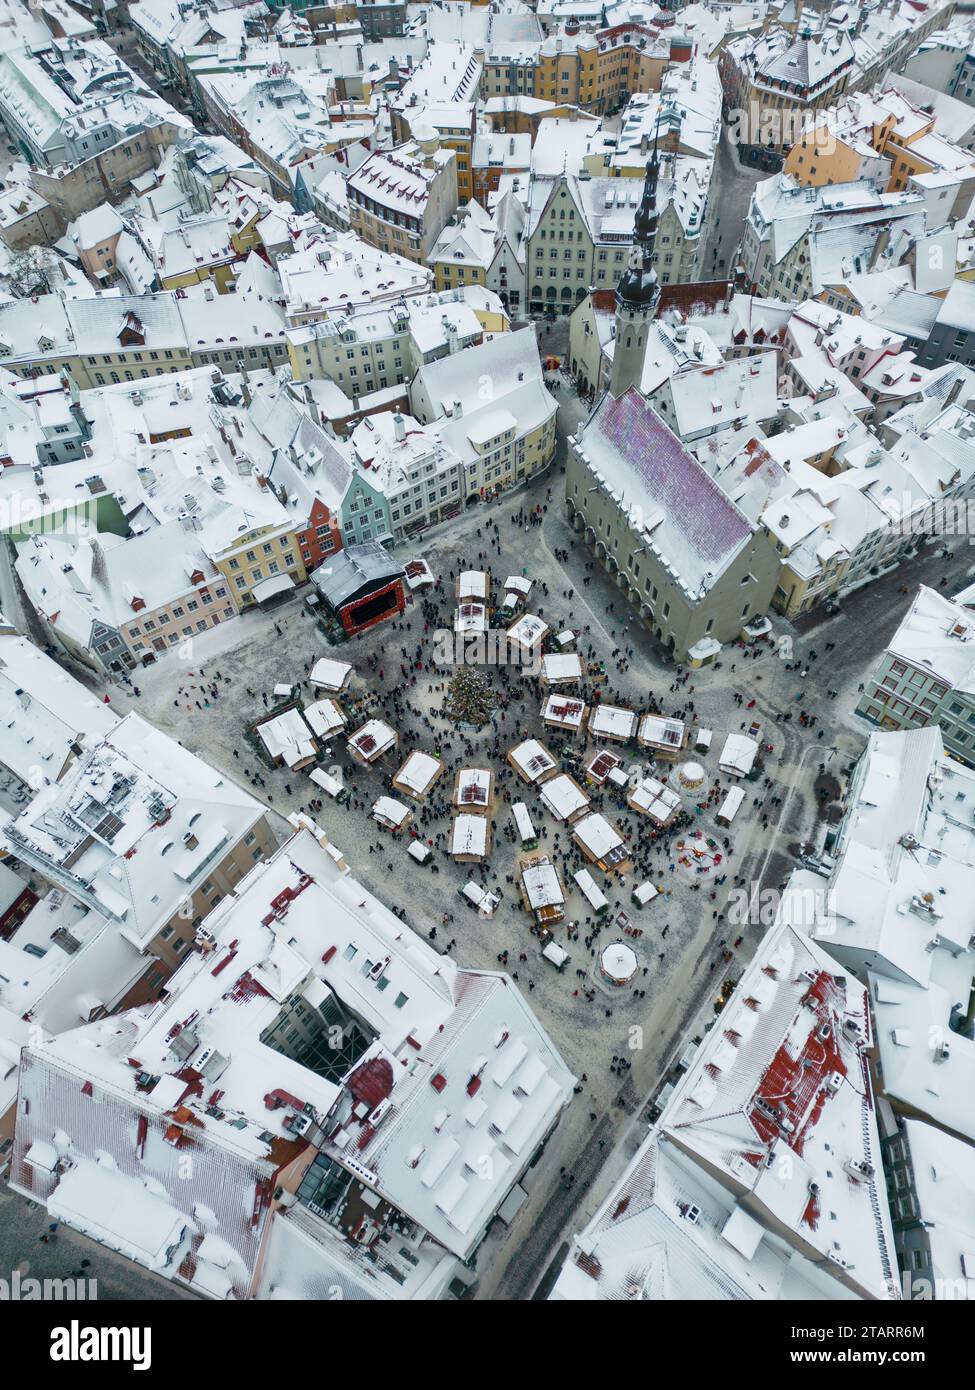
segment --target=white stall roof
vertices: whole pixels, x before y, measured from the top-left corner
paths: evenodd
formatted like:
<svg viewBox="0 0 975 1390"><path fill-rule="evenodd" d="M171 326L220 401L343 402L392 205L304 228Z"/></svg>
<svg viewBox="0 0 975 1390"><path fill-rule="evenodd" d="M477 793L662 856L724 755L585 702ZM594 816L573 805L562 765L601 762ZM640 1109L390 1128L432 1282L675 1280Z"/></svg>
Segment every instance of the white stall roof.
<svg viewBox="0 0 975 1390"><path fill-rule="evenodd" d="M291 709L257 726L257 732L272 759L284 761L289 768L294 768L302 762L315 756L316 748L310 731L298 710Z"/></svg>
<svg viewBox="0 0 975 1390"><path fill-rule="evenodd" d="M555 694L548 697L542 711L542 717L544 721L554 723L572 729L578 729L581 725L585 709L585 705L582 699L559 694Z"/></svg>
<svg viewBox="0 0 975 1390"><path fill-rule="evenodd" d="M487 599L490 581L488 573L483 571L465 571L460 574L458 581L458 596L480 599Z"/></svg>
<svg viewBox="0 0 975 1390"><path fill-rule="evenodd" d="M642 906L651 901L658 895L659 890L652 884L648 880L636 887L633 891L633 896Z"/></svg>
<svg viewBox="0 0 975 1390"><path fill-rule="evenodd" d="M730 734L727 738L719 760L720 769L732 775L746 776L753 766L760 745L754 740L742 734Z"/></svg>
<svg viewBox="0 0 975 1390"><path fill-rule="evenodd" d="M353 669L351 664L321 657L313 666L309 677L312 684L324 689L337 692L342 689Z"/></svg>
<svg viewBox="0 0 975 1390"><path fill-rule="evenodd" d="M568 774L560 774L543 785L540 790L540 796L547 808L557 819L565 821L581 811L591 803L589 798Z"/></svg>
<svg viewBox="0 0 975 1390"><path fill-rule="evenodd" d="M513 592L523 597L528 597L534 582L524 577L511 575L507 577L504 583L505 592Z"/></svg>
<svg viewBox="0 0 975 1390"><path fill-rule="evenodd" d="M377 799L372 808L372 815L374 819L388 822L395 826L400 826L412 814L407 806L393 798L382 796Z"/></svg>
<svg viewBox="0 0 975 1390"><path fill-rule="evenodd" d="M745 798L745 791L740 787L734 787L729 790L717 812L718 817L725 819L729 821L735 817Z"/></svg>
<svg viewBox="0 0 975 1390"><path fill-rule="evenodd" d="M628 738L632 735L637 719L636 713L628 709L607 704L598 704L593 708L590 726L591 732L596 736L605 736L623 739Z"/></svg>
<svg viewBox="0 0 975 1390"><path fill-rule="evenodd" d="M622 838L607 819L599 813L594 813L585 817L572 827L574 834L596 860L602 859L623 844Z"/></svg>
<svg viewBox="0 0 975 1390"><path fill-rule="evenodd" d="M521 872L526 895L530 905L534 909L554 905L562 905L565 900L555 867L549 862L525 867Z"/></svg>
<svg viewBox="0 0 975 1390"><path fill-rule="evenodd" d="M451 838L451 851L452 855L468 854L482 856L486 853L488 824L487 817L462 814L455 817L452 827Z"/></svg>
<svg viewBox="0 0 975 1390"><path fill-rule="evenodd" d="M578 653L551 653L543 656L542 661L542 674L545 680L551 683L578 682L582 677L582 664Z"/></svg>
<svg viewBox="0 0 975 1390"><path fill-rule="evenodd" d="M509 754L510 758L529 780L535 781L556 767L555 760L546 748L538 740L530 739L517 745Z"/></svg>
<svg viewBox="0 0 975 1390"><path fill-rule="evenodd" d="M524 802L516 802L511 805L512 814L519 837L523 841L536 838L536 832L527 807Z"/></svg>
<svg viewBox="0 0 975 1390"><path fill-rule="evenodd" d="M598 910L607 905L608 901L597 885L591 874L588 870L582 869L573 874L574 881L594 909Z"/></svg>
<svg viewBox="0 0 975 1390"><path fill-rule="evenodd" d="M683 745L685 734L685 724L680 720L654 715L645 715L640 722L639 736L642 741L666 748L680 749Z"/></svg>
<svg viewBox="0 0 975 1390"><path fill-rule="evenodd" d="M345 725L345 716L334 701L328 698L324 698L306 707L303 712L304 717L314 733L321 738L327 738Z"/></svg>
<svg viewBox="0 0 975 1390"><path fill-rule="evenodd" d="M442 765L438 758L416 749L411 753L397 773L394 780L404 788L421 795L428 789Z"/></svg>

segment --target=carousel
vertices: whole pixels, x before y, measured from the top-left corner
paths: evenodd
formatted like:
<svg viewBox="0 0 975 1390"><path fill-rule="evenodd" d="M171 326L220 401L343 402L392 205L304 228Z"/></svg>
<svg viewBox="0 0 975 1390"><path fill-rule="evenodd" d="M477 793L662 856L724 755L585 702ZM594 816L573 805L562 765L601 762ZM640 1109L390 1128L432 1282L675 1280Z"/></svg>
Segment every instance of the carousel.
<svg viewBox="0 0 975 1390"><path fill-rule="evenodd" d="M712 837L707 835L702 831L698 831L693 834L682 837L676 841L674 849L678 866L685 875L696 880L714 877L720 870L724 857L720 844Z"/></svg>
<svg viewBox="0 0 975 1390"><path fill-rule="evenodd" d="M615 987L620 987L629 983L637 972L638 964L636 955L632 948L621 941L615 941L604 948L599 958L600 973L603 979Z"/></svg>
<svg viewBox="0 0 975 1390"><path fill-rule="evenodd" d="M689 761L682 764L677 771L677 779L682 788L692 792L700 790L705 786L706 774L702 765L695 761Z"/></svg>

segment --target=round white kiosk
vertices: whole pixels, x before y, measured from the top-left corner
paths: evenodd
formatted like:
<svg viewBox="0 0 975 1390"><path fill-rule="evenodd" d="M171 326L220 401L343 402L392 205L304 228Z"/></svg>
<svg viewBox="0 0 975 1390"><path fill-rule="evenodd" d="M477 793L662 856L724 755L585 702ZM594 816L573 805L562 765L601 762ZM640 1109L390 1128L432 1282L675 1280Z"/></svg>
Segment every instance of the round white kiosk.
<svg viewBox="0 0 975 1390"><path fill-rule="evenodd" d="M689 761L682 764L679 768L677 774L678 781L685 790L695 791L700 789L705 785L706 774L702 765L695 761Z"/></svg>
<svg viewBox="0 0 975 1390"><path fill-rule="evenodd" d="M629 983L637 972L638 964L636 955L632 948L621 941L609 943L603 950L600 957L600 971L603 978L614 986L620 987Z"/></svg>

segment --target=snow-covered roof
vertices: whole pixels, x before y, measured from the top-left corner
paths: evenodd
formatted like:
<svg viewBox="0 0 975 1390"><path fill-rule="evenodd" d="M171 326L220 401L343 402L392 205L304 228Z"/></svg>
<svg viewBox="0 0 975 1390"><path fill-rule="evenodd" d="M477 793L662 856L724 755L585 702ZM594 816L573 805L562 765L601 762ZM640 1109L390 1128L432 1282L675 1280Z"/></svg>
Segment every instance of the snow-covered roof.
<svg viewBox="0 0 975 1390"><path fill-rule="evenodd" d="M582 699L559 694L555 694L547 698L540 715L545 723L553 723L572 729L580 729L586 708L585 703Z"/></svg>
<svg viewBox="0 0 975 1390"><path fill-rule="evenodd" d="M505 580L503 586L507 596L510 592L526 600L533 586L533 581L525 577L516 575L509 575Z"/></svg>
<svg viewBox="0 0 975 1390"><path fill-rule="evenodd" d="M555 760L547 748L536 739L528 739L518 744L510 750L508 757L521 773L532 782L536 782L557 767Z"/></svg>
<svg viewBox="0 0 975 1390"><path fill-rule="evenodd" d="M279 258L277 266L290 323L299 324L305 319L324 320L334 313L344 314L354 307L373 307L430 290L433 282L432 272L402 257L380 251L349 232L305 238L307 245L300 245L293 255Z"/></svg>
<svg viewBox="0 0 975 1390"><path fill-rule="evenodd" d="M319 688L337 692L342 690L354 668L350 663L342 662L327 658L319 658L313 666L309 676L311 683Z"/></svg>
<svg viewBox="0 0 975 1390"><path fill-rule="evenodd" d="M244 1297L261 1247L271 1181L281 1165L308 1148L301 1135L311 1123L321 1129L319 1162L346 1168L347 1185L382 1224L402 1214L420 1227L416 1244L428 1274L432 1268L424 1231L438 1240L436 1264L445 1249L464 1260L570 1096L573 1079L507 976L460 971L344 872L329 845L302 829L269 862L256 867L206 920L208 949L192 953L168 983L167 998L153 1009L124 1013L50 1039L32 1041L24 1073L30 1119L19 1132L13 1179L43 1201L55 1197L61 1219L111 1243L111 1222L125 1217L125 1253L172 1278L189 1250L207 1269L207 1282ZM290 1026L299 1005L311 1016L334 994L357 1018L357 1055L337 1059L332 1078L318 1074L290 1056L280 1025ZM353 1283L378 1281L384 1297L398 1285L367 1269L357 1242L342 1239L342 1210L313 1208L318 1166L289 1216L334 1252ZM164 1241L144 1192L177 1211L186 1242ZM491 1158L484 1177L464 1176L472 1145ZM78 1178L65 1185L51 1167L70 1151ZM195 1162L187 1181L184 1149L187 1130L193 1131ZM199 1088L181 1078L188 1058L205 1076ZM55 1153L30 1177L43 1140Z"/></svg>
<svg viewBox="0 0 975 1390"><path fill-rule="evenodd" d="M662 1133L698 1163L706 1163L724 1186L749 1193L749 1210L763 1226L773 1226L794 1247L814 1249L836 1277L866 1298L898 1298L897 1270L869 1072L863 1055L872 1038L867 991L800 930L780 919L766 934L714 1028L706 1035L689 1067L680 1078L659 1122Z"/></svg>
<svg viewBox="0 0 975 1390"><path fill-rule="evenodd" d="M578 437L575 445L589 471L631 516L645 544L672 568L686 591L696 596L707 592L748 542L752 529L745 517L634 388L615 398L607 394Z"/></svg>
<svg viewBox="0 0 975 1390"><path fill-rule="evenodd" d="M77 758L59 783L44 787L7 829L18 857L43 871L51 881L120 924L125 937L140 946L147 944L185 898L203 881L221 849L225 855L261 817L262 807L248 793L133 712L128 714Z"/></svg>
<svg viewBox="0 0 975 1390"><path fill-rule="evenodd" d="M531 908L535 911L548 906L561 906L565 901L565 895L555 867L548 859L539 858L521 866L521 877L525 893Z"/></svg>
<svg viewBox="0 0 975 1390"><path fill-rule="evenodd" d="M569 774L560 774L541 785L540 794L542 802L556 819L569 823L590 805L590 799Z"/></svg>
<svg viewBox="0 0 975 1390"><path fill-rule="evenodd" d="M930 673L953 689L975 695L975 616L970 609L922 584L887 647L889 655Z"/></svg>
<svg viewBox="0 0 975 1390"><path fill-rule="evenodd" d="M630 738L636 729L638 715L634 711L621 707L603 703L599 703L592 706L589 721L589 730L594 737L609 737L622 740Z"/></svg>
<svg viewBox="0 0 975 1390"><path fill-rule="evenodd" d="M579 682L582 677L582 668L581 659L577 653L549 653L542 656L542 678L550 684Z"/></svg>
<svg viewBox="0 0 975 1390"><path fill-rule="evenodd" d="M683 721L662 716L647 714L640 719L638 737L641 743L679 751L684 745L687 735L686 726Z"/></svg>
<svg viewBox="0 0 975 1390"><path fill-rule="evenodd" d="M913 1193L899 1194L906 1203L916 1202L909 1215L923 1223L926 1240L931 1253L931 1270L936 1280L944 1280L946 1288L958 1290L961 1297L975 1298L975 1179L972 1174L970 1145L938 1128L915 1119L904 1119L902 1132L909 1152L913 1181ZM899 1197L895 1190L895 1210Z"/></svg>
<svg viewBox="0 0 975 1390"><path fill-rule="evenodd" d="M438 758L418 750L413 750L393 778L394 783L404 790L412 792L417 795L424 795L444 766Z"/></svg>
<svg viewBox="0 0 975 1390"><path fill-rule="evenodd" d="M450 850L451 855L465 855L482 856L486 855L489 824L487 818L482 816L465 814L458 814L453 820L451 829Z"/></svg>
<svg viewBox="0 0 975 1390"><path fill-rule="evenodd" d="M348 741L349 748L362 757L365 761L370 762L379 757L397 742L397 733L382 720L370 719L351 734Z"/></svg>
<svg viewBox="0 0 975 1390"><path fill-rule="evenodd" d="M961 1134L975 1135L967 1101L975 1059L975 1043L952 1027L975 970L969 908L975 861L975 773L945 756L939 727L872 735L854 777L848 810L836 848L837 861L824 904L814 923L814 933L824 946L869 975L885 1088L889 1096Z"/></svg>
<svg viewBox="0 0 975 1390"><path fill-rule="evenodd" d="M468 570L460 573L457 580L457 595L459 599L467 598L481 600L485 600L489 597L491 580L488 572Z"/></svg>
<svg viewBox="0 0 975 1390"><path fill-rule="evenodd" d="M525 613L519 616L516 620L507 630L506 636L511 641L526 649L532 649L538 646L544 638L549 629L548 625L539 616Z"/></svg>
<svg viewBox="0 0 975 1390"><path fill-rule="evenodd" d="M299 709L290 709L258 725L256 731L272 760L282 761L290 768L294 769L315 756L316 745Z"/></svg>
<svg viewBox="0 0 975 1390"><path fill-rule="evenodd" d="M975 1130L970 1099L975 1082L975 1042L953 1031L950 1025L958 1002L951 990L961 972L951 972L949 987L931 982L926 987L872 973L868 977L876 1027L880 1066L886 1094L907 1109L970 1141L975 1140ZM964 963L969 985L972 974L971 954Z"/></svg>
<svg viewBox="0 0 975 1390"><path fill-rule="evenodd" d="M455 615L454 624L454 632L461 633L487 632L488 628L488 616L486 607L483 603L466 602L458 605Z"/></svg>
<svg viewBox="0 0 975 1390"><path fill-rule="evenodd" d="M625 843L616 828L601 813L592 813L573 823L573 835L594 860L600 862L608 858L612 862L617 862L625 858Z"/></svg>
<svg viewBox="0 0 975 1390"><path fill-rule="evenodd" d="M682 807L680 795L653 777L647 776L635 785L630 792L628 800L630 805L658 822L663 823L672 818Z"/></svg>
<svg viewBox="0 0 975 1390"><path fill-rule="evenodd" d="M937 314L936 324L969 332L975 331L975 285L968 281L955 279L943 300Z"/></svg>
<svg viewBox="0 0 975 1390"><path fill-rule="evenodd" d="M726 1188L656 1128L651 1131L590 1222L573 1238L567 1258L549 1297L557 1301L725 1301L732 1299L819 1301L856 1298L819 1265L799 1254L780 1234L759 1223Z"/></svg>
<svg viewBox="0 0 975 1390"><path fill-rule="evenodd" d="M451 150L440 150L428 160L423 160L416 145L404 145L394 151L374 151L347 180L347 186L355 200L365 200L367 205L377 204L401 217L423 220L431 191L431 186L445 164L455 157Z"/></svg>
<svg viewBox="0 0 975 1390"><path fill-rule="evenodd" d="M371 812L373 819L399 828L412 814L410 808L403 803L393 798L386 796L381 796L374 802Z"/></svg>
<svg viewBox="0 0 975 1390"><path fill-rule="evenodd" d="M735 775L745 776L751 770L758 753L758 743L746 735L731 733L727 737L719 758L719 765L723 770L731 772Z"/></svg>
<svg viewBox="0 0 975 1390"><path fill-rule="evenodd" d="M486 809L490 801L494 775L486 768L463 768L458 771L454 787L453 800L455 805L477 809L482 807Z"/></svg>
<svg viewBox="0 0 975 1390"><path fill-rule="evenodd" d="M303 711L303 718L317 737L328 738L345 725L346 718L339 705L332 699L323 698L305 707Z"/></svg>
<svg viewBox="0 0 975 1390"><path fill-rule="evenodd" d="M26 784L39 769L47 781L56 781L71 758L75 744L86 736L96 738L108 733L118 720L113 710L25 637L0 635L0 764Z"/></svg>
<svg viewBox="0 0 975 1390"><path fill-rule="evenodd" d="M151 1270L164 1270L171 1257L171 1248L180 1244L187 1234L187 1218L181 1209L152 1188L150 1183L118 1171L114 1164L103 1163L85 1158L77 1162L58 1184L48 1204L48 1215L110 1247Z"/></svg>

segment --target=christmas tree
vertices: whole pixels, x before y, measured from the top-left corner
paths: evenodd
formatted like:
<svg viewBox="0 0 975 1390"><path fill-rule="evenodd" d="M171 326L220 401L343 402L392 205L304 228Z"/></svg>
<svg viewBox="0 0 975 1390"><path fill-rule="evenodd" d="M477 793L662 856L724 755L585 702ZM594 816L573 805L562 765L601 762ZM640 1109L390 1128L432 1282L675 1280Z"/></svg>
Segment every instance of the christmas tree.
<svg viewBox="0 0 975 1390"><path fill-rule="evenodd" d="M452 678L448 687L446 708L447 716L457 722L463 722L478 726L486 724L491 718L493 710L497 707L498 699L482 672L469 668L460 668Z"/></svg>

